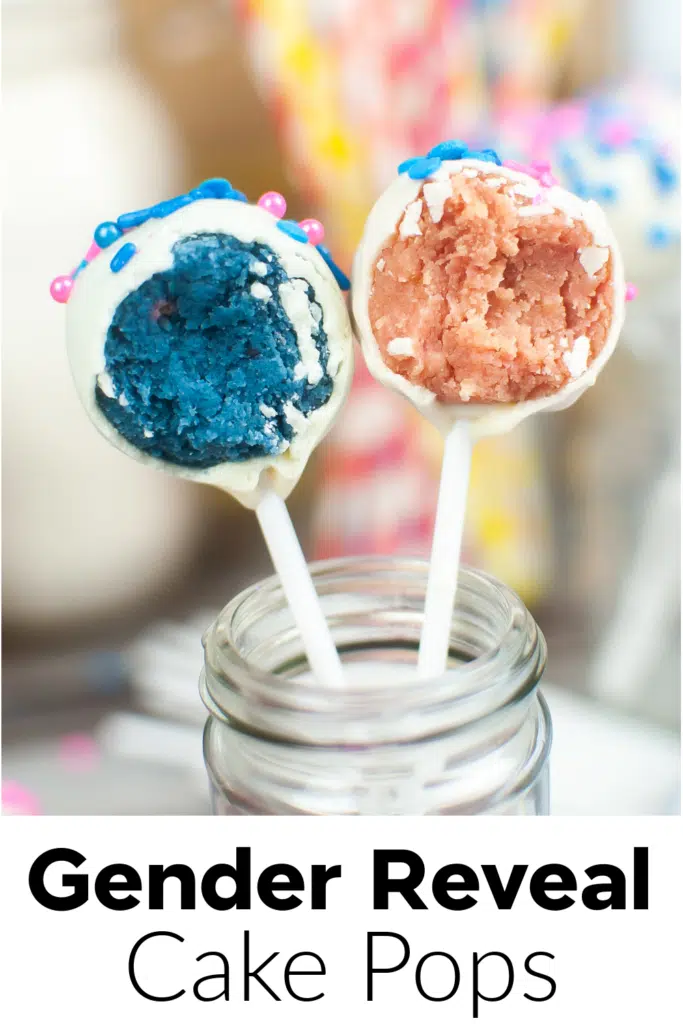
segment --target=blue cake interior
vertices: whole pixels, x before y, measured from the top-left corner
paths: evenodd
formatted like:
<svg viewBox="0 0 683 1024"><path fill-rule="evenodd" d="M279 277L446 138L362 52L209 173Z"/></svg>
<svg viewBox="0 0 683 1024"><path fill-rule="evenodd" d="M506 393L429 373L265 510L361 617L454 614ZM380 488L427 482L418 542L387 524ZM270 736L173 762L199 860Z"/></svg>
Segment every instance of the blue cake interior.
<svg viewBox="0 0 683 1024"><path fill-rule="evenodd" d="M199 469L260 456L271 456L286 450L294 434L283 409L288 402L305 415L327 403L334 385L327 371L328 347L323 314L310 283L304 282L315 325L312 333L319 355L322 377L314 386L301 374L301 359L296 332L284 308L277 288L290 280L274 251L264 244L243 242L227 234L203 233L180 239L173 248L173 266L152 276L120 303L110 325L105 346L105 368L111 380L110 395L96 385L96 403L110 422L132 445L152 456L183 466ZM267 286L271 295L265 300L250 293L255 283Z"/></svg>

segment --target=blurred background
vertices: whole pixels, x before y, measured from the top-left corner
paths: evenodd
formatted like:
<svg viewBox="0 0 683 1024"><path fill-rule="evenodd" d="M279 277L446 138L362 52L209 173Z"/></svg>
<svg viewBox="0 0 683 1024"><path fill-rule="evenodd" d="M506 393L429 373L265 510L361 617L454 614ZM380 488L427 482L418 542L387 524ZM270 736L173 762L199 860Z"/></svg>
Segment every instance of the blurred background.
<svg viewBox="0 0 683 1024"><path fill-rule="evenodd" d="M226 496L144 469L106 445L82 412L70 383L63 337L63 310L49 300L48 282L77 263L99 222L175 194L210 176L226 176L254 202L266 189L285 193L291 217L318 216L326 226L326 241L347 271L371 203L403 160L450 136L485 142L512 158L547 157L567 187L602 201L623 246L627 276L638 288L620 346L596 386L575 407L479 445L474 457L465 557L518 590L549 639L547 691L556 729L552 774L555 814L679 813L680 637L679 363L680 311L679 67L680 3L672 0L144 0L2 0L5 180L3 258L3 811L18 814L206 813L209 805L199 738L205 714L197 693L201 634L227 599L271 570L254 518ZM347 408L291 499L292 513L309 558L372 552L428 554L441 442L409 406L372 383L361 366Z"/></svg>

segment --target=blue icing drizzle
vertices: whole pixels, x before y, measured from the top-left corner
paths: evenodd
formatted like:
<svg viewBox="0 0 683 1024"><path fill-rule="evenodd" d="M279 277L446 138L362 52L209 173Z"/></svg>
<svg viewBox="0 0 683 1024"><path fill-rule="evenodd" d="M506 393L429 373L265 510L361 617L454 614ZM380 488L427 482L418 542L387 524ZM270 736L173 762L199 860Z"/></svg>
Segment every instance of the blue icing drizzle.
<svg viewBox="0 0 683 1024"><path fill-rule="evenodd" d="M153 207L125 213L117 217L116 225L122 231L130 230L143 224L153 216Z"/></svg>
<svg viewBox="0 0 683 1024"><path fill-rule="evenodd" d="M296 221L290 220L278 220L276 223L277 228L294 239L304 243L308 243L308 236L304 230L299 225Z"/></svg>
<svg viewBox="0 0 683 1024"><path fill-rule="evenodd" d="M335 262L330 251L326 246L319 244L316 248L332 272L338 285L342 290L347 291L351 288L351 283L349 279Z"/></svg>
<svg viewBox="0 0 683 1024"><path fill-rule="evenodd" d="M194 199L188 194L162 201L150 209L150 216L158 219L162 219L175 211L193 203Z"/></svg>
<svg viewBox="0 0 683 1024"><path fill-rule="evenodd" d="M130 443L151 456L183 466L199 469L282 452L294 436L285 414L286 402L305 415L324 405L332 394L333 382L328 373L328 344L321 310L310 283L303 281L315 324L311 332L321 359L322 379L314 385L296 371L301 362L296 333L279 297L278 288L290 279L273 251L265 244L244 242L226 234L202 233L179 240L173 248L173 266L151 277L119 303L105 342L105 362L115 395L112 399L96 386L95 398L103 414ZM272 295L265 301L250 294L253 283L266 284ZM265 276L254 273L256 262L268 267Z"/></svg>
<svg viewBox="0 0 683 1024"><path fill-rule="evenodd" d="M246 196L241 192L233 188L228 180L220 178L213 178L205 181L197 188L173 198L162 201L151 207L123 214L118 217L115 226L122 232L140 226L152 218L164 218L179 209L196 201L207 199L229 199L246 203ZM106 226L100 225L101 229Z"/></svg>
<svg viewBox="0 0 683 1024"><path fill-rule="evenodd" d="M136 247L133 243L127 242L115 253L110 262L110 269L115 273L120 272L128 263L137 251Z"/></svg>

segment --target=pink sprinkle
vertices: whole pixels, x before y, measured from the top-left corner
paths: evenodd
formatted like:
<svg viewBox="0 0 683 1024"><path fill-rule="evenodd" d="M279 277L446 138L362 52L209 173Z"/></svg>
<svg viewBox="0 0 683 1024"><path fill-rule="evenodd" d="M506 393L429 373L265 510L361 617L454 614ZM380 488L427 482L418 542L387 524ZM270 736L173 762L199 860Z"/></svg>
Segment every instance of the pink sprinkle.
<svg viewBox="0 0 683 1024"><path fill-rule="evenodd" d="M519 172L527 174L533 176L532 171L529 167L516 161L512 160L503 160L503 166Z"/></svg>
<svg viewBox="0 0 683 1024"><path fill-rule="evenodd" d="M63 766L68 770L80 772L85 772L93 770L99 762L99 749L92 737L84 733L75 733L64 736L61 740L59 746L59 758Z"/></svg>
<svg viewBox="0 0 683 1024"><path fill-rule="evenodd" d="M12 815L38 815L42 813L39 800L31 791L16 781L6 780L2 783L0 800L2 807L3 814Z"/></svg>
<svg viewBox="0 0 683 1024"><path fill-rule="evenodd" d="M62 304L67 302L73 288L74 281L69 275L63 275L55 278L50 285L50 293L52 298L57 302Z"/></svg>
<svg viewBox="0 0 683 1024"><path fill-rule="evenodd" d="M525 174L537 180L542 187L549 188L557 184L557 179L552 175L549 162L545 161L532 161L530 165L524 165L513 160L505 160L502 165Z"/></svg>
<svg viewBox="0 0 683 1024"><path fill-rule="evenodd" d="M549 132L555 142L581 133L585 122L585 109L581 103L568 103L556 108L548 115L547 120Z"/></svg>
<svg viewBox="0 0 683 1024"><path fill-rule="evenodd" d="M626 145L632 141L634 136L634 129L629 123L623 120L614 120L603 126L602 133L602 139L606 144L616 146Z"/></svg>
<svg viewBox="0 0 683 1024"><path fill-rule="evenodd" d="M282 218L286 212L287 206L286 199L279 193L274 191L270 191L263 194L258 200L257 205L271 214L278 219Z"/></svg>
<svg viewBox="0 0 683 1024"><path fill-rule="evenodd" d="M557 183L557 179L551 174L551 166L549 162L545 160L534 160L531 164L534 174L541 186L547 188L551 187Z"/></svg>
<svg viewBox="0 0 683 1024"><path fill-rule="evenodd" d="M89 263L102 251L96 242L92 242L84 258Z"/></svg>
<svg viewBox="0 0 683 1024"><path fill-rule="evenodd" d="M308 218L299 222L299 227L307 234L309 242L316 247L323 242L325 234L324 228L321 222L312 218Z"/></svg>
<svg viewBox="0 0 683 1024"><path fill-rule="evenodd" d="M627 283L625 295L625 300L629 302L637 298L638 293L638 289L636 285L632 283Z"/></svg>

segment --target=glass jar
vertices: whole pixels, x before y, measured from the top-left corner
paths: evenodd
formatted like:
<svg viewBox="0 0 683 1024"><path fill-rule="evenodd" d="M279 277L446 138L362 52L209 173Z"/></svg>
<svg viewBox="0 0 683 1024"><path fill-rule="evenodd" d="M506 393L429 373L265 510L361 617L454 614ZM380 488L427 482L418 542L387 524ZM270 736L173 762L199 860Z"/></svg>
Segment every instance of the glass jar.
<svg viewBox="0 0 683 1024"><path fill-rule="evenodd" d="M340 559L311 565L312 577L345 669L348 685L341 689L322 688L311 678L299 636L276 576L246 589L228 604L204 637L205 665L199 686L210 715L205 728L204 749L215 814L548 814L548 756L552 734L548 709L537 688L546 660L545 639L519 598L505 586L482 572L462 567L451 634L449 668L438 679L418 680L415 667L422 621L428 566L424 561L374 557Z"/></svg>

